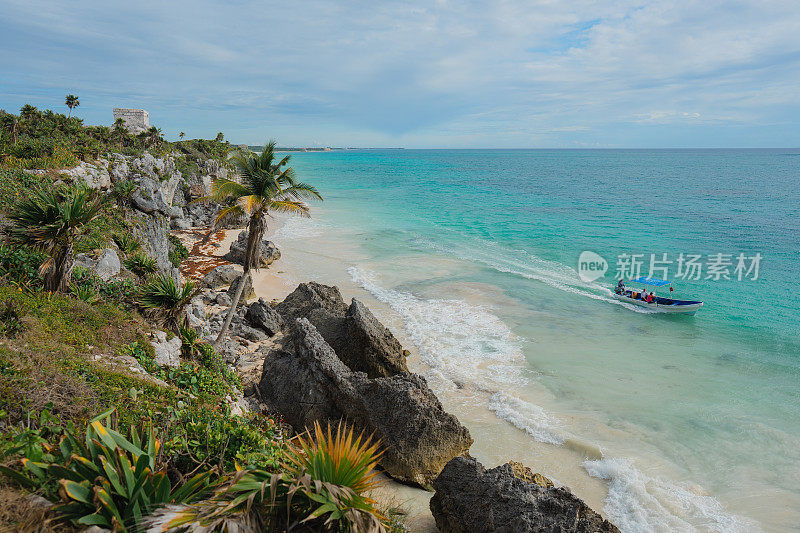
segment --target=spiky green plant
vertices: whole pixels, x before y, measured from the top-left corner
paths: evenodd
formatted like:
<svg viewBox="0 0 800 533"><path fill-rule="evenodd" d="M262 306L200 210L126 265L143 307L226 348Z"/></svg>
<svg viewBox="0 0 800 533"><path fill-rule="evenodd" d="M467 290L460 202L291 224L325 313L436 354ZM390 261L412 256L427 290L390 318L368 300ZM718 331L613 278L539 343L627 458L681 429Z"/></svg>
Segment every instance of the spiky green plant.
<svg viewBox="0 0 800 533"><path fill-rule="evenodd" d="M43 189L22 200L15 205L9 217L12 222L9 232L13 241L45 252L50 256L42 264L40 268L44 278L45 289L49 291L65 291L67 287L67 275L71 267L73 247L77 240L88 231L90 222L99 217L106 204L104 198L95 191L82 187Z"/></svg>
<svg viewBox="0 0 800 533"><path fill-rule="evenodd" d="M127 232L121 232L112 234L112 238L123 253L128 254L135 252L141 248L141 241L132 234Z"/></svg>
<svg viewBox="0 0 800 533"><path fill-rule="evenodd" d="M118 204L124 208L131 207L133 195L136 190L137 186L135 182L131 180L123 180L113 184L111 190L111 194Z"/></svg>
<svg viewBox="0 0 800 533"><path fill-rule="evenodd" d="M263 232L266 228L266 218L270 212L280 212L309 217L309 208L305 200L322 200L321 196L313 186L296 181L294 169L287 166L290 156L277 160L275 153L276 141L270 141L259 155L248 150L233 153L229 158L236 170L236 179L218 178L212 184L212 195L199 200L212 200L227 206L217 215L216 224L245 215L249 216L248 228L249 232L248 241L245 253L242 279L249 277L251 268L257 268L257 257ZM233 296L231 306L219 334L214 343L216 346L226 334L246 283L241 282Z"/></svg>
<svg viewBox="0 0 800 533"><path fill-rule="evenodd" d="M310 430L306 436L300 436L288 455L287 470L296 480L307 474L313 480L322 482L322 486L309 498L320 505L308 516L316 518L327 515L326 525L344 519L351 522L372 518L379 522L385 518L375 509L375 502L365 494L378 485L375 480L377 463L382 454L379 450L379 442L372 443L370 438L364 439L363 433L355 437L353 428L339 423L334 434L330 424L324 432L319 423L315 421L312 435Z"/></svg>
<svg viewBox="0 0 800 533"><path fill-rule="evenodd" d="M150 274L157 272L157 265L155 260L144 253L140 251L131 255L124 260L124 265L133 273L142 278L146 277Z"/></svg>
<svg viewBox="0 0 800 533"><path fill-rule="evenodd" d="M146 521L144 525L172 531L211 531L228 532L285 531L306 526L313 531L347 531L363 533L380 533L386 531L385 519L377 510L374 503L365 493L376 486L373 470L379 457L378 444L363 439L363 434L355 439L353 430L340 423L334 435L329 425L327 435L316 423L313 434L303 437L287 457L287 473L273 473L261 470L239 471L208 500L195 504L162 508Z"/></svg>
<svg viewBox="0 0 800 533"><path fill-rule="evenodd" d="M93 286L85 284L74 284L70 283L70 291L74 297L89 304L93 304L100 301L100 296Z"/></svg>
<svg viewBox="0 0 800 533"><path fill-rule="evenodd" d="M67 429L59 444L59 457L65 461L34 461L26 458L22 460L24 469L41 482L58 479L61 502L53 509L77 525L109 528L116 532L125 532L129 527L141 524L142 518L163 505L196 501L209 491L212 471L208 470L196 475L179 486L173 486L164 469L157 466L161 443L151 429L141 436L134 428L130 428L130 440L111 428L110 417L115 410L111 409L92 419L87 427L85 437L80 438Z"/></svg>
<svg viewBox="0 0 800 533"><path fill-rule="evenodd" d="M177 332L185 313L185 309L189 302L199 291L194 282L189 281L181 285L168 275L160 274L151 279L140 288L138 296L139 305L150 315L163 321L165 326Z"/></svg>

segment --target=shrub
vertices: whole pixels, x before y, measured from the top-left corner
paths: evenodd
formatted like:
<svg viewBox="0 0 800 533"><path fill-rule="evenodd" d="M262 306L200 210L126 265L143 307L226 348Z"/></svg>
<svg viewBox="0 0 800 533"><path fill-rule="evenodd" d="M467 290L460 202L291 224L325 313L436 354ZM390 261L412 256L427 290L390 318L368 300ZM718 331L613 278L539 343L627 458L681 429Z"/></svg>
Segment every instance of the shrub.
<svg viewBox="0 0 800 533"><path fill-rule="evenodd" d="M312 531L340 531L385 532L387 520L377 510L374 503L362 491L374 486L371 471L378 457L376 445L353 437L352 431L340 425L334 437L330 429L326 436L317 424L314 434L303 440L299 447L288 455L295 469L282 473L259 469L239 471L210 499L197 503L159 511L145 524L149 526L159 525L162 530L192 531L201 525L209 531L239 531L244 524L255 530L288 531L301 524ZM337 480L345 484L341 485L331 480Z"/></svg>
<svg viewBox="0 0 800 533"><path fill-rule="evenodd" d="M40 285L42 280L39 268L42 263L46 260L47 256L44 252L39 251L27 246L12 246L4 244L0 244L0 275L13 282L36 286Z"/></svg>
<svg viewBox="0 0 800 533"><path fill-rule="evenodd" d="M123 253L130 254L140 249L141 247L141 242L131 232L116 232L112 234L112 238Z"/></svg>
<svg viewBox="0 0 800 533"><path fill-rule="evenodd" d="M111 409L92 419L83 438L77 438L75 430L66 430L59 444L57 455L50 460L35 461L26 457L21 463L32 478L28 486L34 487L56 479L59 485L58 493L62 502L53 509L77 525L112 528L116 531L127 531L127 526L140 523L143 517L162 505L195 501L208 491L211 471L207 470L198 474L179 486L173 486L162 465L157 464L161 444L152 429L145 431L144 438L131 426L129 440L112 428L110 423Z"/></svg>
<svg viewBox="0 0 800 533"><path fill-rule="evenodd" d="M177 268L179 267L183 260L189 256L189 252L180 240L174 235L170 234L168 238L170 245L168 255L170 262Z"/></svg>
<svg viewBox="0 0 800 533"><path fill-rule="evenodd" d="M23 329L23 325L20 319L24 313L18 303L10 299L6 299L0 306L0 335L8 337L13 337Z"/></svg>
<svg viewBox="0 0 800 533"><path fill-rule="evenodd" d="M176 332L186 307L190 301L199 291L196 287L194 282L189 281L181 286L171 277L161 273L140 288L138 301L142 308L151 315L162 320L166 326Z"/></svg>
<svg viewBox="0 0 800 533"><path fill-rule="evenodd" d="M140 277L143 278L157 271L157 265L155 260L142 252L137 252L124 259L124 265L135 274Z"/></svg>

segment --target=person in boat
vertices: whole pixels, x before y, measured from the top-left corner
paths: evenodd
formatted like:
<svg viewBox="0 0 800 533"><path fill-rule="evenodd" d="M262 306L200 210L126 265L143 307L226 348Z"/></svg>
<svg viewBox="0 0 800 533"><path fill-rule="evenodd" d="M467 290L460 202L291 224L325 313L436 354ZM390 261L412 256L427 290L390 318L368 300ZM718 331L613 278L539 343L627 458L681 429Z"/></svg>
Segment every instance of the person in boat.
<svg viewBox="0 0 800 533"><path fill-rule="evenodd" d="M625 287L624 280L622 279L620 279L617 286L617 294L624 294L625 292Z"/></svg>
<svg viewBox="0 0 800 533"><path fill-rule="evenodd" d="M646 303L652 303L656 300L655 299L653 292L650 292L647 297L646 301L648 302Z"/></svg>

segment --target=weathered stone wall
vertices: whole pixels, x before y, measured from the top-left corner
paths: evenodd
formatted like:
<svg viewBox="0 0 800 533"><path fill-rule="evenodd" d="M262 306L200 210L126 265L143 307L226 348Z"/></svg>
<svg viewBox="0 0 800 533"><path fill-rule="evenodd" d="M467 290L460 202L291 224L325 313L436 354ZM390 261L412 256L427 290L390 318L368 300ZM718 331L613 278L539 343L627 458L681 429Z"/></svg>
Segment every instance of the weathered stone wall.
<svg viewBox="0 0 800 533"><path fill-rule="evenodd" d="M150 128L149 119L149 115L147 111L140 109L114 108L113 111L114 121L121 118L130 133L137 134Z"/></svg>

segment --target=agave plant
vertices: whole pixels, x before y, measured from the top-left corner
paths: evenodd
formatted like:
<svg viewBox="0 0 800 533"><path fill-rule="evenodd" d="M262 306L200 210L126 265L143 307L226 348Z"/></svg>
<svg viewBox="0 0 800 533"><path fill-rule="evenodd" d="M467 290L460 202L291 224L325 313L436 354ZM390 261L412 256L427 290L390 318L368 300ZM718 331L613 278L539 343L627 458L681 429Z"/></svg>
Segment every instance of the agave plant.
<svg viewBox="0 0 800 533"><path fill-rule="evenodd" d="M156 467L161 444L151 429L143 439L135 429L130 429L130 439L110 428L109 419L114 410L111 409L92 419L87 427L85 438L78 438L69 430L65 432L58 446L61 456L66 462L38 462L23 458L23 467L42 482L57 478L62 502L53 509L78 525L109 528L116 532L123 532L159 507L167 504L197 501L209 491L212 471L208 470L196 475L180 486L173 487L164 470Z"/></svg>
<svg viewBox="0 0 800 533"><path fill-rule="evenodd" d="M124 260L124 265L131 271L138 276L142 278L157 271L157 265L154 259L140 251L133 254Z"/></svg>
<svg viewBox="0 0 800 533"><path fill-rule="evenodd" d="M67 287L68 274L71 267L73 247L76 241L86 233L90 222L100 215L105 205L105 199L95 191L83 187L69 188L43 189L17 203L9 216L12 223L9 232L13 241L48 253L49 257L40 267L45 283L45 289L49 291L64 291Z"/></svg>
<svg viewBox="0 0 800 533"><path fill-rule="evenodd" d="M129 254L135 252L141 248L141 242L134 236L131 233L124 232L120 233L115 233L111 236L117 245L124 253Z"/></svg>
<svg viewBox="0 0 800 533"><path fill-rule="evenodd" d="M177 332L184 316L185 310L190 301L199 291L194 282L189 281L181 285L168 275L161 274L154 277L140 288L138 299L139 304L147 312L153 316L162 320L166 326Z"/></svg>
<svg viewBox="0 0 800 533"><path fill-rule="evenodd" d="M319 505L308 517L315 518L326 516L325 526L343 519L350 523L381 523L385 518L375 508L376 503L365 494L378 485L375 480L377 463L382 454L379 450L379 442L372 443L370 438L364 439L363 433L354 438L354 429L340 422L334 434L329 424L324 432L319 423L315 422L312 436L309 430L305 436L300 436L288 455L287 470L295 479L301 479L306 475L322 484L315 485L315 491L308 493L308 497Z"/></svg>
<svg viewBox="0 0 800 533"><path fill-rule="evenodd" d="M375 509L375 503L365 493L376 486L374 468L380 456L377 443L372 443L361 435L354 439L353 430L340 423L334 435L329 425L326 434L316 422L313 433L301 438L287 457L286 473L273 473L261 470L239 471L209 499L195 504L163 507L144 521L145 527L167 531L186 531L254 533L258 531L286 531L308 527L307 531L350 531L358 533L382 533L386 531L385 518Z"/></svg>
<svg viewBox="0 0 800 533"><path fill-rule="evenodd" d="M74 284L70 283L70 290L73 295L76 298L85 302L88 304L94 304L100 301L100 296L92 285L78 284Z"/></svg>

